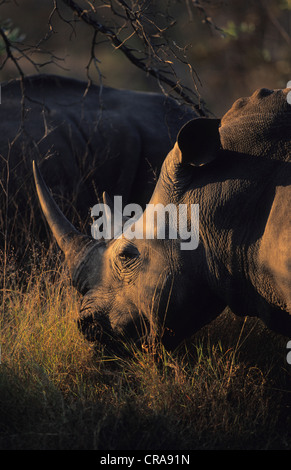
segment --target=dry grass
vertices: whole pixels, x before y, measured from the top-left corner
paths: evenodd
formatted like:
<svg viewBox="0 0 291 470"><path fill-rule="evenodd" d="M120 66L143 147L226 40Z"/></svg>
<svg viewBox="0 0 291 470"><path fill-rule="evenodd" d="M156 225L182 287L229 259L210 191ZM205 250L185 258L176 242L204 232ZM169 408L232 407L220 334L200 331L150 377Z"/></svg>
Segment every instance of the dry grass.
<svg viewBox="0 0 291 470"><path fill-rule="evenodd" d="M286 341L271 334L258 323L250 320L237 320L229 313L222 316L209 327L204 329L186 345L170 355L160 344L147 351L140 351L130 345L132 355L127 358L107 357L102 350L94 350L81 336L76 325L78 310L78 296L70 284L66 271L57 255L45 256L34 252L31 262L27 264L25 270L17 267L13 258L6 259L2 282L1 323L0 410L0 449L125 449L177 450L206 449L291 449L290 430L290 367L286 363Z"/></svg>

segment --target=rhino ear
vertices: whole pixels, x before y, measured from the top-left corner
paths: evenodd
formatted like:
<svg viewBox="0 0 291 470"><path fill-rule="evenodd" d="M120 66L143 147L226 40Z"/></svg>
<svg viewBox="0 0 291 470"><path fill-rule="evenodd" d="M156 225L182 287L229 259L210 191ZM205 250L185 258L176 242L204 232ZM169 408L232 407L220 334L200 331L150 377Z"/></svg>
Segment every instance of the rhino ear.
<svg viewBox="0 0 291 470"><path fill-rule="evenodd" d="M221 144L219 131L220 119L200 118L196 119L192 120L183 126L178 135L177 141L180 152L180 163L185 164L189 164L195 166L202 166L216 159L218 152L221 147Z"/></svg>

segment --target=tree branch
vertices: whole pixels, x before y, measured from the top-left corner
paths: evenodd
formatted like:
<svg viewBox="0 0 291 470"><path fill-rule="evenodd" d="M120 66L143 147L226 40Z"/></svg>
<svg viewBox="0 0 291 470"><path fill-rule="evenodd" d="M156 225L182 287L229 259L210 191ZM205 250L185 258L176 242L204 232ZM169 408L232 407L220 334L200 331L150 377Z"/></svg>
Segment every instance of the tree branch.
<svg viewBox="0 0 291 470"><path fill-rule="evenodd" d="M183 99L186 103L194 108L200 116L206 116L207 114L204 108L204 104L198 95L191 89L182 85L178 79L175 81L165 75L166 71L162 72L156 67L147 64L143 58L140 58L135 55L141 52L131 48L126 45L126 40L121 40L115 32L110 28L101 23L90 15L87 10L85 10L78 5L74 0L62 0L63 3L70 8L77 17L96 31L101 33L103 35L110 41L114 48L120 50L131 63L146 73L152 76L157 80L159 84L163 83L169 86L171 90ZM137 25L137 14L133 12L123 0L118 0L119 4L126 8L127 15L134 15L129 20L132 25L134 21ZM146 38L142 38L149 48L152 44L148 42ZM140 27L141 34L144 35L144 29ZM169 65L170 61L164 61L164 65ZM134 26L131 27L135 30Z"/></svg>

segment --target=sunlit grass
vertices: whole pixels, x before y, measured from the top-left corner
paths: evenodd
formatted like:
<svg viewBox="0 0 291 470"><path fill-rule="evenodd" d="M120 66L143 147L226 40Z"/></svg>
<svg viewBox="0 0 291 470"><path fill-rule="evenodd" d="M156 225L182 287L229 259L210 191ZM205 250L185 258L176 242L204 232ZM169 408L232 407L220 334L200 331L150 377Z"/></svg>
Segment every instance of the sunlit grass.
<svg viewBox="0 0 291 470"><path fill-rule="evenodd" d="M77 327L79 296L72 287L66 270L58 255L43 256L36 253L24 269L17 268L12 258L7 260L2 291L1 316L0 415L0 448L69 449L155 449L290 448L290 410L288 401L290 396L290 373L284 362L284 351L279 340L274 342L273 336L248 320L237 321L226 316L203 330L184 346L171 353L156 341L145 350L127 344L129 356L105 355L103 348L95 349L84 340Z"/></svg>

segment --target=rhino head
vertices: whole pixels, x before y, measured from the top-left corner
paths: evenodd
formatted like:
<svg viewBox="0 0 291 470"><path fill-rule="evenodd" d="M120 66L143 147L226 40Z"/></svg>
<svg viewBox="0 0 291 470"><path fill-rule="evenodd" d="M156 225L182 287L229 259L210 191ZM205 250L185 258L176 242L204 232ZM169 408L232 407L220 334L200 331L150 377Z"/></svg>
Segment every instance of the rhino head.
<svg viewBox="0 0 291 470"><path fill-rule="evenodd" d="M246 315L251 308L254 316L261 308L263 319L270 319L273 306L285 315L283 325L290 318L278 293L272 290L272 274L261 255L260 250L277 183L290 188L290 163L286 182L286 171L277 167L288 153L283 144L290 145L290 138L278 138L278 114L286 116L290 109L286 102L286 91L274 94L263 90L242 101L238 101L222 120L203 118L193 119L181 129L174 147L165 160L150 202L151 206L172 204L175 208L187 207L187 221L192 204L199 204L199 244L192 251L181 249L183 241L180 232L175 239L167 235L171 232L171 215L166 220L166 237L158 237L160 227L153 221L150 238L145 235L148 222L148 206L137 220L127 221L123 232L117 238L98 240L79 233L62 214L52 198L35 164L34 175L39 199L43 212L69 267L73 284L82 295L79 323L80 329L89 341L99 341L109 347L118 337L141 343L152 334L160 336L166 347L172 348L220 314L228 304L235 313ZM262 194L266 180L270 175L269 194L265 203ZM266 114L265 125L255 116L263 110ZM261 285L265 274L267 290ZM138 232L140 236L132 238L129 233ZM231 123L237 128L237 141ZM276 170L282 179L276 183ZM289 270L284 282L290 283ZM244 125L246 134L239 135Z"/></svg>
<svg viewBox="0 0 291 470"><path fill-rule="evenodd" d="M210 163L215 157L220 144L218 131L219 121L207 119L197 119L185 126L180 132L177 142L163 164L159 180L147 208L137 220L127 221L127 227L119 237L106 240L98 240L78 232L59 210L43 180L37 165L34 162L34 176L39 199L43 212L57 242L64 254L71 275L72 283L82 295L79 323L80 329L89 341L102 341L105 345L120 337L142 342L150 335L160 334L167 348L174 347L183 339L201 327L223 310L224 303L214 292L210 294L207 282L207 273L202 273L202 268L205 264L205 252L202 244L197 245L189 257L189 249L180 249L187 242L179 236L170 239L171 216L165 218L165 238L160 238L157 234L159 228L155 219L148 239L149 207L158 204L166 206L170 203L185 210L181 217L188 217L185 208L190 207L189 201L185 199L185 189L191 182L193 168ZM195 158L190 158L190 141L194 137L197 150ZM138 238L131 238L127 232L136 233L142 231L143 235ZM110 204L108 195L104 195L106 205ZM193 310L198 313L193 315Z"/></svg>

